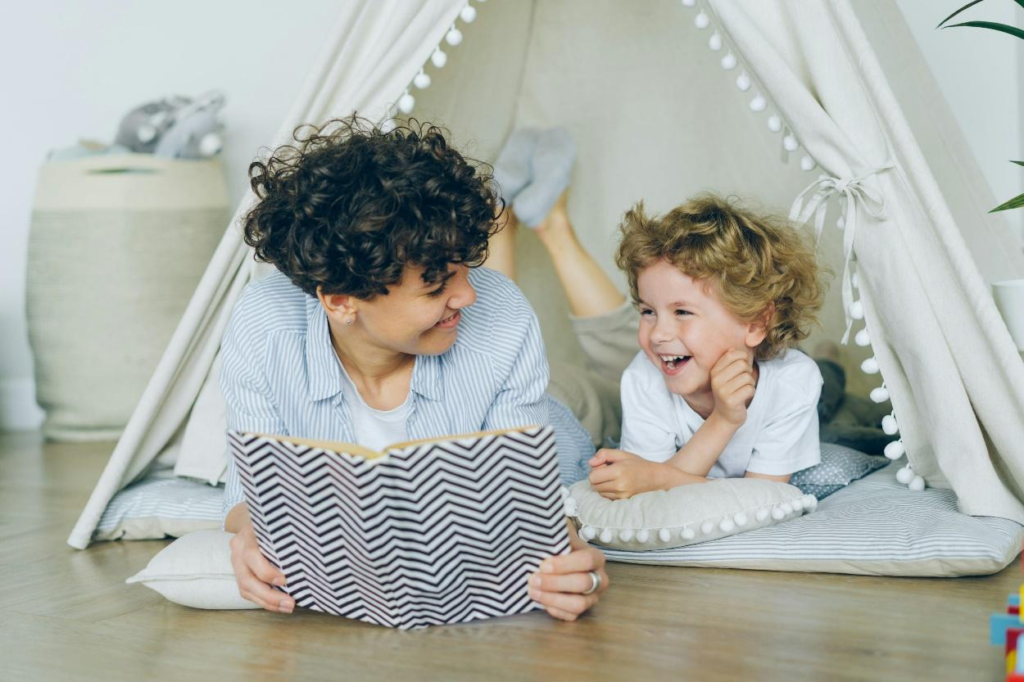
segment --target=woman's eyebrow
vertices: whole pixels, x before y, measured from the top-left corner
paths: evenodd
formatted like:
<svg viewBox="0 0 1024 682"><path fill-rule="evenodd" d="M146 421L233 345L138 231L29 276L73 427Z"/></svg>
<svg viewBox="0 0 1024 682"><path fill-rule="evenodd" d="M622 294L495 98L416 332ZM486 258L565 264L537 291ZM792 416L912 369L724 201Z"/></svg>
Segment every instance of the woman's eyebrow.
<svg viewBox="0 0 1024 682"><path fill-rule="evenodd" d="M432 290L438 286L444 284L456 274L456 271L451 271L442 276L439 280L432 282L424 282L422 289L430 289Z"/></svg>

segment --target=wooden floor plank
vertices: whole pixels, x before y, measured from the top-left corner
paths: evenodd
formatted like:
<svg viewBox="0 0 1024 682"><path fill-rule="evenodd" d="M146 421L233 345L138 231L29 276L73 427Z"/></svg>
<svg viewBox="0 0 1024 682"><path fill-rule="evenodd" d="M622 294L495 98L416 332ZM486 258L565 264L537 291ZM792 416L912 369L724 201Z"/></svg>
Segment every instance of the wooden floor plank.
<svg viewBox="0 0 1024 682"><path fill-rule="evenodd" d="M81 553L64 543L110 452L109 444L47 446L34 434L0 437L0 572L0 679L42 682L69 680L175 680L213 677L217 682L316 679L504 680L537 679L597 682L604 680L924 680L997 680L1002 672L1002 652L987 645L987 619L1024 580L1019 560L996 576L954 579L910 579L621 565L610 566L613 588L593 613L576 623L559 623L540 613L414 632L398 632L301 610L290 616L254 611L198 611L173 604L141 585L124 585L124 579L142 569L166 541L100 543Z"/></svg>

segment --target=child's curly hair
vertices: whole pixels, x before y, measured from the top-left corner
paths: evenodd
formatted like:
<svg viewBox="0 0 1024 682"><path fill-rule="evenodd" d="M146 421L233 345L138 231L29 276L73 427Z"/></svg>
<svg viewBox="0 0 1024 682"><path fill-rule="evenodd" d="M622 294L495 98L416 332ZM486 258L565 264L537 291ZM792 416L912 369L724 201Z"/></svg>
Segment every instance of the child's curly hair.
<svg viewBox="0 0 1024 682"><path fill-rule="evenodd" d="M617 266L627 274L633 303L639 303L637 282L640 271L660 260L665 260L687 275L712 287L727 309L743 321L751 321L774 310L766 325L767 336L754 352L757 359L766 360L807 337L823 299L824 289L813 250L786 220L768 215L759 215L718 196L705 193L690 200L663 216L645 216L642 201L627 213L620 227L621 241L616 253Z"/></svg>
<svg viewBox="0 0 1024 682"><path fill-rule="evenodd" d="M243 219L244 239L260 261L271 263L306 293L315 296L319 285L325 294L349 294L366 300L387 293L387 286L400 282L405 265L422 266L425 283L441 281L451 263L477 267L486 259L489 236L496 231L495 218L502 207L490 187L490 168L462 156L446 140L446 131L431 124L413 122L386 132L364 119L354 116L327 122L321 126L300 126L293 134L296 144L279 147L266 160L253 162L249 168L250 184L259 201Z"/></svg>

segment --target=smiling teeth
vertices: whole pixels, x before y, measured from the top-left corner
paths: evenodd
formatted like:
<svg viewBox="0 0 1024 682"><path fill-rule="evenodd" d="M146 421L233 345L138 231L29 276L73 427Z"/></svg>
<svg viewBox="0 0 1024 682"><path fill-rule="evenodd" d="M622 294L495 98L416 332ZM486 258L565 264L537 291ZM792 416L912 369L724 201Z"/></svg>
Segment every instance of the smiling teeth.
<svg viewBox="0 0 1024 682"><path fill-rule="evenodd" d="M676 367L676 363L680 361L684 361L688 360L690 356L675 356L661 355L659 356L666 365L669 370L674 370Z"/></svg>

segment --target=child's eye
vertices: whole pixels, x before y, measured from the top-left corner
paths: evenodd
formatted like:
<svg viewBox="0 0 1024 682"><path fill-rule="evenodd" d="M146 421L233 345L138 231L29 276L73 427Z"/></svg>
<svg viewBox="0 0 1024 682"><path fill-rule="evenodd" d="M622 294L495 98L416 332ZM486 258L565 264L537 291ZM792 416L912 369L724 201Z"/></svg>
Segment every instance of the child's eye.
<svg viewBox="0 0 1024 682"><path fill-rule="evenodd" d="M447 281L439 287L439 288L428 293L429 298L436 298L443 294L447 287Z"/></svg>
<svg viewBox="0 0 1024 682"><path fill-rule="evenodd" d="M646 308L642 308L640 311L641 316L646 315L653 314L652 310Z"/></svg>
<svg viewBox="0 0 1024 682"><path fill-rule="evenodd" d="M675 311L677 315L683 316L687 316L693 314L689 311L682 309L678 309Z"/></svg>

